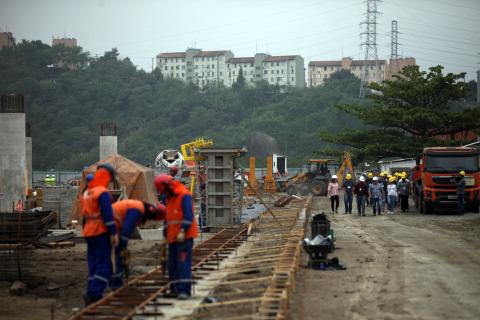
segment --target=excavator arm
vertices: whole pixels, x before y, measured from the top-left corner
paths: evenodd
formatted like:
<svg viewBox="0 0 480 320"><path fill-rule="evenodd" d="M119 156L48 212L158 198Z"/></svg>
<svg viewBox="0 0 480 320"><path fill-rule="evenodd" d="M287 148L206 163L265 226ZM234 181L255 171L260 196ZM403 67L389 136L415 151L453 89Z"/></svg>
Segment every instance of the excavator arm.
<svg viewBox="0 0 480 320"><path fill-rule="evenodd" d="M354 171L351 159L351 155L346 151L344 151L343 156L342 163L338 171L337 172L339 186L343 186L343 180L345 173L347 169L350 174L354 175Z"/></svg>

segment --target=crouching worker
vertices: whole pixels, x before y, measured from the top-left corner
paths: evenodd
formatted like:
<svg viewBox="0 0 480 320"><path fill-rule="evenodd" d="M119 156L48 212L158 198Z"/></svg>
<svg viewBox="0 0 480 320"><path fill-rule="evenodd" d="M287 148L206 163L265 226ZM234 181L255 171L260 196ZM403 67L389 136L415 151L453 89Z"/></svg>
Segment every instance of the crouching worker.
<svg viewBox="0 0 480 320"><path fill-rule="evenodd" d="M107 188L109 184L114 178L114 170L112 166L106 163L98 166L97 170L93 178L88 184L88 188L84 193L82 199L82 214L84 222L83 235L87 243L88 275L88 281L87 288L84 298L86 305L101 299L104 291L111 281L112 273L111 252L118 244L119 240L113 216L111 195Z"/></svg>
<svg viewBox="0 0 480 320"><path fill-rule="evenodd" d="M111 288L116 289L122 286L124 277L128 271L128 264L130 257L130 255L127 249L128 242L134 230L137 225L143 225L148 220L165 220L165 206L161 204L158 208L148 203L137 200L128 199L116 202L112 205L115 221L119 234L119 244L116 249L116 268L115 272L112 276Z"/></svg>
<svg viewBox="0 0 480 320"><path fill-rule="evenodd" d="M170 293L180 299L188 299L191 294L192 270L191 272L193 239L198 236L198 229L193 210L192 196L183 184L174 180L170 175L162 174L155 178L155 187L158 193L166 195L166 210L165 233L168 244L168 273L171 284Z"/></svg>

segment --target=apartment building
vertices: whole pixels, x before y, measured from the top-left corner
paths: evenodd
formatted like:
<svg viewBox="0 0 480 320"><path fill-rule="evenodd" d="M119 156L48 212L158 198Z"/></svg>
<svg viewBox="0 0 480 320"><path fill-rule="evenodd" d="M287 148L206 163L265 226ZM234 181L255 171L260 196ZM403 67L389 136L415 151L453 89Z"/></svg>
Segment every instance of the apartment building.
<svg viewBox="0 0 480 320"><path fill-rule="evenodd" d="M363 60L352 60L349 56L337 61L310 61L308 67L308 86L315 86L322 85L334 72L342 70L348 70L358 78L362 77L364 62ZM380 73L379 78L380 82L393 79L393 75L397 74L404 66L411 65L415 65L416 63L414 58L404 58L400 59L392 60L388 64L387 60L378 60ZM369 77L368 81L373 82L377 81L376 69L376 65L375 61L371 60L367 62L367 66L369 69L368 75Z"/></svg>
<svg viewBox="0 0 480 320"><path fill-rule="evenodd" d="M14 38L12 33L10 32L0 32L0 49L2 49L4 47L11 47L15 46L16 43L15 38Z"/></svg>
<svg viewBox="0 0 480 320"><path fill-rule="evenodd" d="M172 77L184 81L188 83L192 82L202 87L209 83L221 83L228 87L237 81L240 70L241 69L247 84L253 84L255 81L263 79L274 85L282 85L304 87L305 70L303 58L297 55L285 56L271 56L260 52L253 57L243 57L235 58L233 53L229 50L209 51L203 51L199 49L187 49L186 52L177 52L161 53L157 55L157 67L161 70L165 77Z"/></svg>
<svg viewBox="0 0 480 320"><path fill-rule="evenodd" d="M53 38L52 41L52 46L60 45L64 45L66 47L72 48L77 46L77 39L73 38Z"/></svg>

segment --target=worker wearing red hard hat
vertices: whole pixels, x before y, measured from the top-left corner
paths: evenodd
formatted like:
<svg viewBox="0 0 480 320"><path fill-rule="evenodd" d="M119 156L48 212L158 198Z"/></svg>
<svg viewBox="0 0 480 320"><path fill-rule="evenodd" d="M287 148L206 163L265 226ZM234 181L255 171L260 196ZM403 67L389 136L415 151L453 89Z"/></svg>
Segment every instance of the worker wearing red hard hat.
<svg viewBox="0 0 480 320"><path fill-rule="evenodd" d="M171 294L176 295L178 299L187 299L191 294L191 290L192 274L191 270L193 239L198 236L198 227L194 215L192 197L190 193L182 183L174 180L172 176L165 174L161 174L155 178L155 187L158 194L166 194L166 213L165 234L168 245L168 272L171 283Z"/></svg>
<svg viewBox="0 0 480 320"><path fill-rule="evenodd" d="M112 275L112 267L111 258L112 247L117 247L119 240L118 235L113 216L112 204L112 198L108 188L109 184L114 178L115 173L113 167L109 164L105 163L98 166L97 170L93 178L84 194L82 204L82 214L84 221L83 235L87 243L88 273L88 281L86 293L84 296L85 304L87 305L102 298L103 293L106 287L110 284Z"/></svg>
<svg viewBox="0 0 480 320"><path fill-rule="evenodd" d="M111 287L114 289L119 288L123 283L123 278L125 274L124 266L128 265L129 254L127 250L128 242L136 226L140 224L144 224L147 220L164 220L166 212L164 204L162 204L157 207L146 202L132 199L127 199L125 200L117 201L112 206L114 213L114 217L117 229L119 232L119 244L116 250L116 267L115 274L112 275L112 280Z"/></svg>

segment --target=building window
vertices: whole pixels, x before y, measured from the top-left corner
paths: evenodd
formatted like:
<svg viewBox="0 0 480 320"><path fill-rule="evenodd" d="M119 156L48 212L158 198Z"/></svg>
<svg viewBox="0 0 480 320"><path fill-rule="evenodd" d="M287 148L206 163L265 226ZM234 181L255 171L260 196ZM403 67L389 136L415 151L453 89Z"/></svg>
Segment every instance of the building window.
<svg viewBox="0 0 480 320"><path fill-rule="evenodd" d="M281 73L284 74L284 69L283 70L282 68Z"/></svg>
<svg viewBox="0 0 480 320"><path fill-rule="evenodd" d="M280 82L282 78L281 77L277 77L277 82Z"/></svg>
<svg viewBox="0 0 480 320"><path fill-rule="evenodd" d="M214 69L215 65L213 63L212 65L212 69Z"/></svg>
<svg viewBox="0 0 480 320"><path fill-rule="evenodd" d="M277 61L276 66L279 66L279 62L278 63Z"/></svg>
<svg viewBox="0 0 480 320"><path fill-rule="evenodd" d="M165 70L168 70L168 66L165 66Z"/></svg>
<svg viewBox="0 0 480 320"><path fill-rule="evenodd" d="M185 70L185 66L182 66L182 70Z"/></svg>
<svg viewBox="0 0 480 320"><path fill-rule="evenodd" d="M168 60L166 59L164 59L164 61L166 64Z"/></svg>
<svg viewBox="0 0 480 320"><path fill-rule="evenodd" d="M171 70L174 70L174 68L175 67L171 66Z"/></svg>
<svg viewBox="0 0 480 320"><path fill-rule="evenodd" d="M179 70L179 66L177 64L176 69L177 70Z"/></svg>
<svg viewBox="0 0 480 320"><path fill-rule="evenodd" d="M271 62L271 66L273 67L274 66L274 62ZM273 78L272 77L272 79L273 79ZM273 80L272 81L273 83Z"/></svg>
<svg viewBox="0 0 480 320"><path fill-rule="evenodd" d="M274 74L274 70L271 70L271 74Z"/></svg>
<svg viewBox="0 0 480 320"><path fill-rule="evenodd" d="M202 61L203 63L204 59L202 56ZM202 83L203 85L203 80Z"/></svg>
<svg viewBox="0 0 480 320"><path fill-rule="evenodd" d="M199 73L195 72L195 76L198 76L198 74Z"/></svg>
<svg viewBox="0 0 480 320"><path fill-rule="evenodd" d="M276 72L277 70L277 74L280 74L280 70L277 69Z"/></svg>
<svg viewBox="0 0 480 320"><path fill-rule="evenodd" d="M184 75L186 74L182 73L182 77L186 76Z"/></svg>
<svg viewBox="0 0 480 320"><path fill-rule="evenodd" d="M176 73L176 77L179 77L179 73Z"/></svg>
<svg viewBox="0 0 480 320"><path fill-rule="evenodd" d="M324 71L327 71L327 67L325 65L324 67Z"/></svg>
<svg viewBox="0 0 480 320"><path fill-rule="evenodd" d="M185 59L183 58L182 57L181 62L185 62Z"/></svg>
<svg viewBox="0 0 480 320"><path fill-rule="evenodd" d="M271 80L272 84L274 82L274 78L272 76Z"/></svg>
<svg viewBox="0 0 480 320"><path fill-rule="evenodd" d="M268 70L264 70L264 74L268 74Z"/></svg>
<svg viewBox="0 0 480 320"><path fill-rule="evenodd" d="M219 75L222 76L222 72L220 72Z"/></svg>
<svg viewBox="0 0 480 320"><path fill-rule="evenodd" d="M233 76L235 76L235 71L232 72Z"/></svg>
<svg viewBox="0 0 480 320"><path fill-rule="evenodd" d="M293 78L292 76L291 81L294 81L294 77Z"/></svg>
<svg viewBox="0 0 480 320"><path fill-rule="evenodd" d="M198 69L198 65L196 65L195 64L194 69Z"/></svg>

